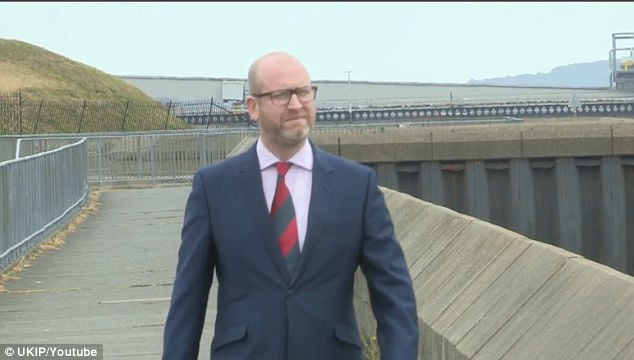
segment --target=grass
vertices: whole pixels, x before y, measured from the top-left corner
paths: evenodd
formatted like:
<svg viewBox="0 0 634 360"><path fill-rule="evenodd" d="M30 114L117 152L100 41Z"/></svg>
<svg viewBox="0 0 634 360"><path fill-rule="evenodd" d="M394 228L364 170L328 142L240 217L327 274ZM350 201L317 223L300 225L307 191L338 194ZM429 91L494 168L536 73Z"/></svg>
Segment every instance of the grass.
<svg viewBox="0 0 634 360"><path fill-rule="evenodd" d="M15 133L43 133L94 131L94 127L86 124L78 125L86 119L98 126L97 131L145 130L166 130L191 128L188 124L167 113L161 104L145 94L139 89L112 75L31 44L17 40L0 39L0 94L20 94L18 100L5 96L0 98L0 134Z"/></svg>
<svg viewBox="0 0 634 360"><path fill-rule="evenodd" d="M0 82L0 92L21 92L29 98L38 100L41 98L52 99L74 100L147 101L153 101L139 89L130 85L117 77L107 74L97 69L56 54L42 48L21 41L0 39L0 71L2 75Z"/></svg>
<svg viewBox="0 0 634 360"><path fill-rule="evenodd" d="M380 360L380 353L377 338L376 336L370 336L362 332L362 339L364 350L364 360Z"/></svg>

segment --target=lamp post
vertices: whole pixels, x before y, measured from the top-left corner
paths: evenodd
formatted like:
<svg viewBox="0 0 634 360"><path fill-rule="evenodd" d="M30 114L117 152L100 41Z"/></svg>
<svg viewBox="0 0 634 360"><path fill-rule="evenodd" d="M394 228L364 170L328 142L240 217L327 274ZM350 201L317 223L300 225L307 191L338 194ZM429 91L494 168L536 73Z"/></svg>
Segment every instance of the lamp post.
<svg viewBox="0 0 634 360"><path fill-rule="evenodd" d="M351 76L352 70L348 70L344 72L347 73L348 89L348 96L349 94L348 101L348 105L349 121L352 121L352 108L351 89Z"/></svg>

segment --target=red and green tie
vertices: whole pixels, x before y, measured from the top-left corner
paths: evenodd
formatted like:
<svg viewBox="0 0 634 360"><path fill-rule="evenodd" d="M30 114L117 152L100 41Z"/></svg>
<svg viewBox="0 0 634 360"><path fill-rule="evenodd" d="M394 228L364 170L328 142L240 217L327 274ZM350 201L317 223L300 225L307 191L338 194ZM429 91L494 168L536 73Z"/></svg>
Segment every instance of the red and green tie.
<svg viewBox="0 0 634 360"><path fill-rule="evenodd" d="M278 172L276 188L271 209L271 215L273 218L278 239L278 243L283 257L285 258L289 272L292 273L299 257L298 231L294 207L291 195L285 183L285 176L291 164L287 162L277 162L276 167Z"/></svg>

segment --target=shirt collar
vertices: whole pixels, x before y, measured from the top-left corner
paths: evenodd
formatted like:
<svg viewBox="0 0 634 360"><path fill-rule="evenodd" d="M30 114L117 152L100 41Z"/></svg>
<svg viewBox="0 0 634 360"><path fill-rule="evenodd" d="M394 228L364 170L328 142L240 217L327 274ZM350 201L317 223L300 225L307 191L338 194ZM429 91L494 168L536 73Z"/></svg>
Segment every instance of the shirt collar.
<svg viewBox="0 0 634 360"><path fill-rule="evenodd" d="M303 145L297 153L287 160L297 166L304 168L305 170L312 171L313 163L313 156L312 149L309 143L308 139L306 139ZM270 150L266 148L259 137L256 146L256 150L258 157L260 168L261 171L271 166L280 161Z"/></svg>

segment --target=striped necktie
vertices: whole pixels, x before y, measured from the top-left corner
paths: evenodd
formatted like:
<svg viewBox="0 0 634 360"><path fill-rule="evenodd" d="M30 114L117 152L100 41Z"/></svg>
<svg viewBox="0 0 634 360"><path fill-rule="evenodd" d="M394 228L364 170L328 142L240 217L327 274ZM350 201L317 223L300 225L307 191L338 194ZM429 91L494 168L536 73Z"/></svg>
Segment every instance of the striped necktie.
<svg viewBox="0 0 634 360"><path fill-rule="evenodd" d="M299 257L298 231L294 207L290 193L285 182L285 176L291 164L287 162L277 162L276 167L278 172L276 188L271 209L271 215L274 221L279 246L283 257L285 258L289 272L292 273Z"/></svg>

